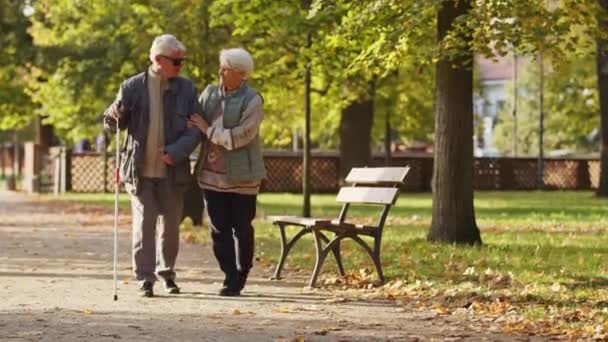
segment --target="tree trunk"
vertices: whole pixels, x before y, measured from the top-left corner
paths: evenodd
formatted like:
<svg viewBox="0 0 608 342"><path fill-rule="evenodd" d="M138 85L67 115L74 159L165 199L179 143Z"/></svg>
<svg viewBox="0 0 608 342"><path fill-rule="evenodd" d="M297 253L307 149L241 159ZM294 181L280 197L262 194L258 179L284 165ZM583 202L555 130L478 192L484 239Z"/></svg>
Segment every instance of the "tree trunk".
<svg viewBox="0 0 608 342"><path fill-rule="evenodd" d="M436 105L435 128L435 157L432 183L433 191L433 209L431 227L427 237L429 241L456 243L481 244L480 232L476 224L473 203L473 112L472 108L473 88L473 72L470 66L472 54L451 61L443 59L436 64ZM466 13L470 8L470 1L447 1L438 14L438 39L441 40L449 30L457 17Z"/></svg>
<svg viewBox="0 0 608 342"><path fill-rule="evenodd" d="M600 136L601 140L600 153L600 168L599 185L596 194L601 197L608 197L608 53L606 50L608 47L608 43L605 39L597 38L597 50L596 57L598 90L600 103ZM608 29L608 21L600 18L599 23L603 30ZM608 0L599 0L600 4L604 10L608 10Z"/></svg>
<svg viewBox="0 0 608 342"><path fill-rule="evenodd" d="M373 122L373 96L368 99L351 103L342 111L340 126L340 178L344 179L352 167L369 166L371 158L371 130Z"/></svg>
<svg viewBox="0 0 608 342"><path fill-rule="evenodd" d="M54 145L54 134L52 125L47 125L42 123L44 117L38 115L35 120L35 143L39 145L46 151L50 147Z"/></svg>

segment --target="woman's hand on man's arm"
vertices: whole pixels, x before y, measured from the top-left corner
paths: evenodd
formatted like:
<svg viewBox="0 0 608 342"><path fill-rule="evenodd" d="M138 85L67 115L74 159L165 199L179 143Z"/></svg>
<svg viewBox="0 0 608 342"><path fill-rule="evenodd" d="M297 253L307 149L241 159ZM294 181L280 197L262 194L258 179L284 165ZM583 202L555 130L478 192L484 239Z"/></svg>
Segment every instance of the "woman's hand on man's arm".
<svg viewBox="0 0 608 342"><path fill-rule="evenodd" d="M203 134L207 135L207 133L209 126L207 122L198 114L195 113L190 115L187 122L188 128L195 127L197 127Z"/></svg>

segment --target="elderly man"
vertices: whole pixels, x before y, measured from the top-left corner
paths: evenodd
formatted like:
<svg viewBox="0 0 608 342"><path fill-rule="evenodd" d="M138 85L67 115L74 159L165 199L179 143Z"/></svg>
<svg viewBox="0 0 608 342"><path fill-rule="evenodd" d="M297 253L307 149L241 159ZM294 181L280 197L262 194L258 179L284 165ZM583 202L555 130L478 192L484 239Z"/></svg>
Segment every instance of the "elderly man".
<svg viewBox="0 0 608 342"><path fill-rule="evenodd" d="M254 231L252 223L256 213L256 199L262 180L266 175L263 158L259 128L264 116L262 98L254 89L249 87L246 82L253 70L253 59L245 49L236 48L221 51L219 73L220 80L219 85L210 85L204 90L199 99L203 108L202 117L194 114L190 119L190 124L199 128L204 137L196 173L199 185L204 191L205 203L209 217L214 253L225 276L223 287L219 291L220 296L238 296L244 287L252 264L254 253Z"/></svg>
<svg viewBox="0 0 608 342"><path fill-rule="evenodd" d="M107 132L115 132L117 121L120 129L127 130L121 153L120 177L131 197L132 213L132 260L135 277L141 281L140 293L145 297L153 297L153 285L159 276L163 281L167 293L177 294L181 291L175 282L175 266L179 243L179 224L182 216L183 194L191 179L189 156L200 140L199 130L187 127L187 119L190 114L200 112L196 89L190 80L178 76L184 62L185 46L172 35L166 34L155 38L150 49L149 57L152 64L143 72L130 78L123 82L114 101L104 112L104 126Z"/></svg>

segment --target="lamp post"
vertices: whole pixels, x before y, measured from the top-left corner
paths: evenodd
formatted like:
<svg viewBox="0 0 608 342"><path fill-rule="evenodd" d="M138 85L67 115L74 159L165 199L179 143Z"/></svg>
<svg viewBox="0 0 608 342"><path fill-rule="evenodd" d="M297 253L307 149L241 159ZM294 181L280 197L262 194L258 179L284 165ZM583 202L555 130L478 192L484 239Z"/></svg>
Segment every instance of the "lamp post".
<svg viewBox="0 0 608 342"><path fill-rule="evenodd" d="M311 62L310 57L306 57L305 82L305 124L304 128L303 159L303 177L302 181L303 187L303 205L302 216L306 217L310 217L311 213L310 203L311 189L311 158L310 135L311 105L311 101L310 97L311 93ZM312 45L312 33L308 32L306 40L306 45L309 52Z"/></svg>
<svg viewBox="0 0 608 342"><path fill-rule="evenodd" d="M518 56L514 51L513 56L513 66L512 70L513 74L513 97L512 114L513 120L512 143L512 157L517 157L518 152L517 151L517 132L518 128L517 115L518 89L517 90L518 75Z"/></svg>
<svg viewBox="0 0 608 342"><path fill-rule="evenodd" d="M542 49L539 53L539 135L538 146L539 148L537 166L537 187L540 191L544 188L543 171L544 170L543 163L544 152L543 149L544 122L544 107L544 77L543 56Z"/></svg>

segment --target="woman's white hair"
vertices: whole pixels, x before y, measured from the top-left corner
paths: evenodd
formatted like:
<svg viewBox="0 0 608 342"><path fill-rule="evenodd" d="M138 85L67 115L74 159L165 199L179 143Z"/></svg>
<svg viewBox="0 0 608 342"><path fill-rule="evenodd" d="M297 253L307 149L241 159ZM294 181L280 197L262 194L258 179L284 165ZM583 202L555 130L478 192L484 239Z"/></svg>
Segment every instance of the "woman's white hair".
<svg viewBox="0 0 608 342"><path fill-rule="evenodd" d="M225 49L221 50L219 58L220 64L240 71L244 74L244 79L247 79L253 73L254 67L253 58L245 49L241 48L234 48L230 49Z"/></svg>
<svg viewBox="0 0 608 342"><path fill-rule="evenodd" d="M150 54L149 56L151 61L154 62L156 56L161 55L170 55L177 51L181 51L185 52L186 50L185 46L174 36L170 34L163 34L155 38L150 49Z"/></svg>

